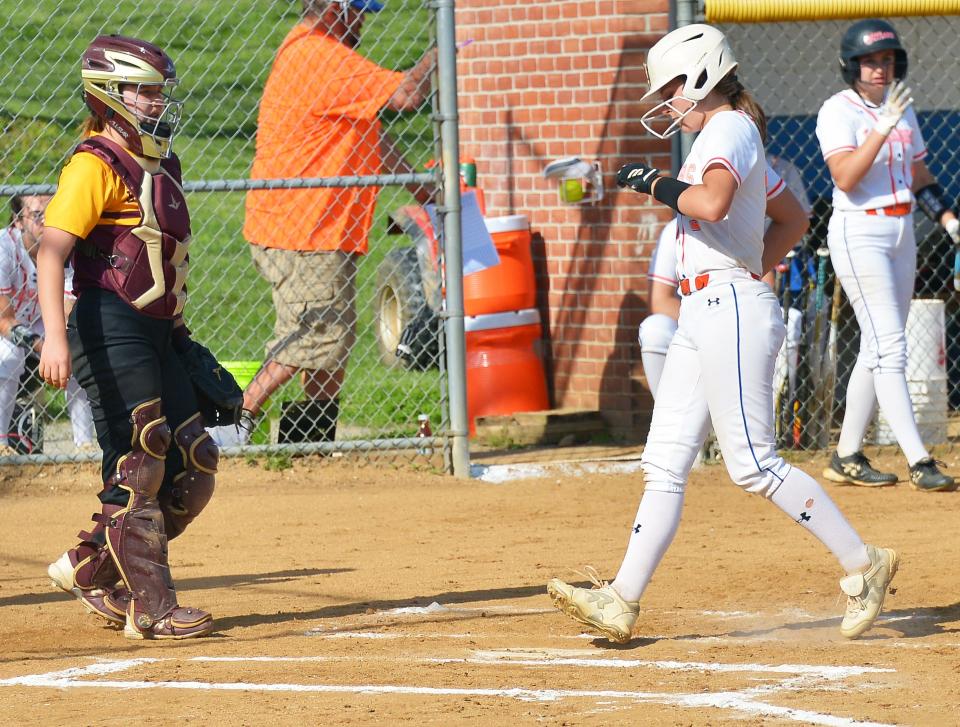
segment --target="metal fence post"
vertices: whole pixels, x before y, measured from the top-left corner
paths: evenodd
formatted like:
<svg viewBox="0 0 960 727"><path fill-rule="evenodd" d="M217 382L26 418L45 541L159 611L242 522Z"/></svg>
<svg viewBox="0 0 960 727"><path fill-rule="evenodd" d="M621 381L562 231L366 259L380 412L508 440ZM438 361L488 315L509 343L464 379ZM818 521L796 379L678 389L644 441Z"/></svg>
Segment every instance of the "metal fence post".
<svg viewBox="0 0 960 727"><path fill-rule="evenodd" d="M444 258L446 271L445 324L453 474L459 477L469 477L468 426L466 404L465 342L462 274L461 211L459 176L459 135L458 120L454 0L437 0L434 6L437 12L437 34L442 165L444 197L443 202Z"/></svg>

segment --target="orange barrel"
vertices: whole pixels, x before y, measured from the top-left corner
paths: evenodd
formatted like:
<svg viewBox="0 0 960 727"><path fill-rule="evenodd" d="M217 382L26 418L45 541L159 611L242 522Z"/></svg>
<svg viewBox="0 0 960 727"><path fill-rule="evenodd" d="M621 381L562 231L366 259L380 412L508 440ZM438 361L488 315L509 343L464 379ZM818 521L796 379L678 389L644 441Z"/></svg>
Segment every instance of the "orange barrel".
<svg viewBox="0 0 960 727"><path fill-rule="evenodd" d="M465 317L467 407L470 435L475 435L475 416L504 415L519 412L549 409L548 395L544 367L536 347L541 335L540 317L537 308L509 312Z"/></svg>
<svg viewBox="0 0 960 727"><path fill-rule="evenodd" d="M535 280L531 252L531 237L528 219L524 214L484 219L500 258L500 264L463 277L464 308L466 316L473 316L534 308L536 300Z"/></svg>

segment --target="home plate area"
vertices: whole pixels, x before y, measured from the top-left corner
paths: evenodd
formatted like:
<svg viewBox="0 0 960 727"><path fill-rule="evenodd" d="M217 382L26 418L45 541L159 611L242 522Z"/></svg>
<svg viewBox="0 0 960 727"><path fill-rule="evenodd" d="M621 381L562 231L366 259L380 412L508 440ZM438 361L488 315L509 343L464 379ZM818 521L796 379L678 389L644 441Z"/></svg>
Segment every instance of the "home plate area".
<svg viewBox="0 0 960 727"><path fill-rule="evenodd" d="M838 707L837 694L883 688L896 670L878 665L858 665L719 660L709 657L719 641L730 647L734 639L690 636L673 642L689 659L639 658L646 648L609 648L589 634L576 634L577 627L553 629L536 646L498 645L497 623L506 619L549 620L550 609L497 606L482 608L448 607L435 603L425 607L399 608L310 628L298 638L278 637L277 648L300 654L259 653L251 647L272 645L266 640L233 644L237 651L249 649L249 653L217 656L179 654L177 649L151 648L147 657L85 659L67 668L0 680L0 687L69 690L177 690L181 695L238 692L264 695L283 693L302 702L314 699L369 700L372 706L391 698L391 714L450 713L450 700L469 700L510 714L509 704L525 706L522 714L549 716L558 705L574 724L580 716L641 720L651 707L671 709L677 722L739 720L826 725L885 725L852 717L857 711ZM733 612L698 612L704 620L726 622L758 615ZM862 650L838 649L853 661ZM771 639L757 639L757 650L763 652ZM567 626L560 618L551 625Z"/></svg>

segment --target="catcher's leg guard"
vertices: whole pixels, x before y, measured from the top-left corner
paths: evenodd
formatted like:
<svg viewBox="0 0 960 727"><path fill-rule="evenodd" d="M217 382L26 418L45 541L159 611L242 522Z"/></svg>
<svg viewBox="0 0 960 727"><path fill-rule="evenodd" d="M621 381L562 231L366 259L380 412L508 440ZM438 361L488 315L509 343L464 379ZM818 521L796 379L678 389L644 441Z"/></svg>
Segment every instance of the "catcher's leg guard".
<svg viewBox="0 0 960 727"><path fill-rule="evenodd" d="M206 506L213 495L219 455L219 450L202 424L202 416L198 413L176 428L174 439L182 455L184 471L175 476L171 489L160 494L160 507L163 514L167 539L171 540L181 534L192 521Z"/></svg>
<svg viewBox="0 0 960 727"><path fill-rule="evenodd" d="M212 628L212 619L209 613L179 606L169 570L167 555L167 540L157 495L163 480L165 455L171 441L171 432L161 412L161 400L155 399L138 405L131 414L133 424L132 451L118 462L119 486L131 493L127 506L115 513L107 526L107 545L131 597L126 613L125 637L137 639L178 639L206 635Z"/></svg>
<svg viewBox="0 0 960 727"><path fill-rule="evenodd" d="M117 587L120 575L106 545L105 529L114 515L121 510L121 506L105 504L101 513L94 514L92 518L96 525L90 532L82 531L78 535L81 541L78 545L67 551L47 569L53 586L75 596L88 612L117 624L125 624L125 608L119 605L129 600L126 589Z"/></svg>

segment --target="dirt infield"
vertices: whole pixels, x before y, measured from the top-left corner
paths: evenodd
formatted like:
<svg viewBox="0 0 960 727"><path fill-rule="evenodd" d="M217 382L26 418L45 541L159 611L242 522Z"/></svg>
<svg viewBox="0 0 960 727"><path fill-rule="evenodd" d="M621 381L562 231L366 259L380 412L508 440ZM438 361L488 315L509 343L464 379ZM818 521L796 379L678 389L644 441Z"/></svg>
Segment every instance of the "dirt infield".
<svg viewBox="0 0 960 727"><path fill-rule="evenodd" d="M317 460L299 460L292 469L274 473L236 460L223 463L217 494L207 511L170 550L182 603L212 610L218 627L211 638L181 643L133 643L84 613L77 603L50 588L44 571L82 527L94 503L94 469L72 470L26 482L0 480L0 712L7 724L431 724L701 725L738 721L750 724L943 724L954 721L960 696L960 586L956 565L960 548L960 494L924 495L902 485L878 491L829 487L866 540L898 548L904 559L880 625L857 642L839 636L838 570L821 546L767 502L737 490L720 467L700 468L691 479L681 531L644 599L634 642L620 648L592 638L551 607L543 585L553 575L579 580L573 570L589 563L611 578L623 551L642 488L640 476L576 473L493 484ZM904 474L902 460L887 456L876 461ZM823 461L803 465L818 474Z"/></svg>

